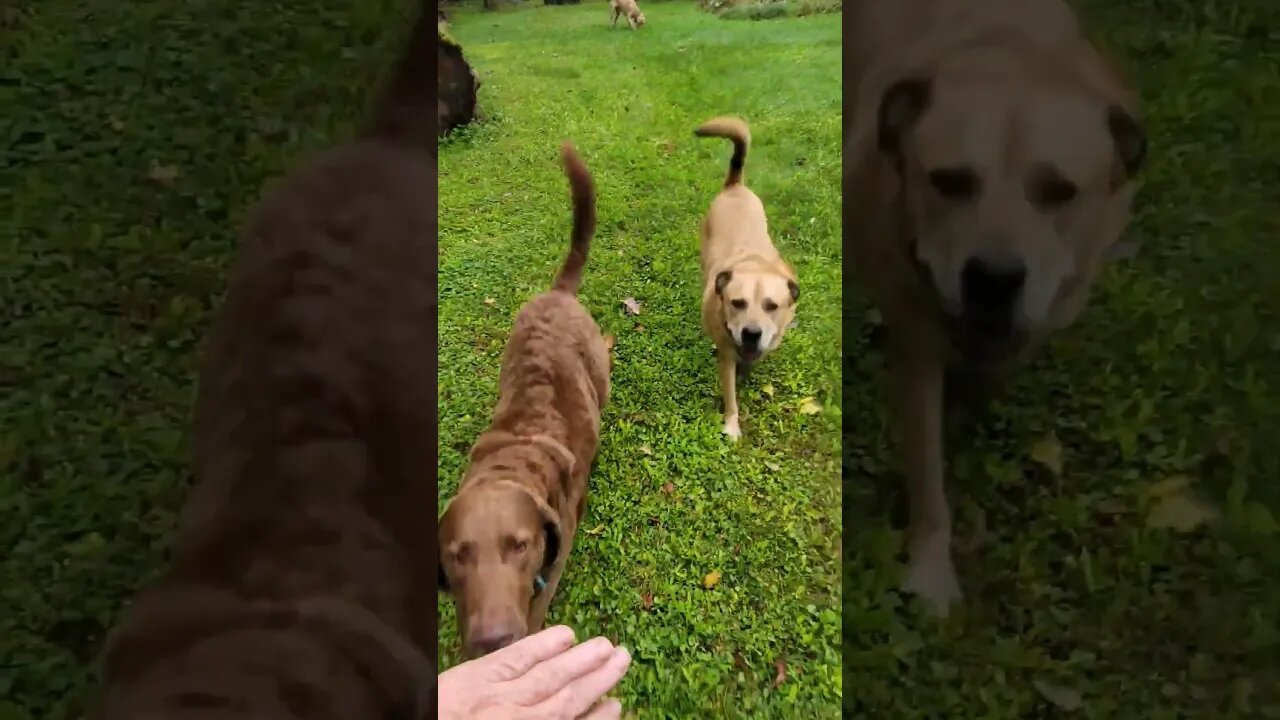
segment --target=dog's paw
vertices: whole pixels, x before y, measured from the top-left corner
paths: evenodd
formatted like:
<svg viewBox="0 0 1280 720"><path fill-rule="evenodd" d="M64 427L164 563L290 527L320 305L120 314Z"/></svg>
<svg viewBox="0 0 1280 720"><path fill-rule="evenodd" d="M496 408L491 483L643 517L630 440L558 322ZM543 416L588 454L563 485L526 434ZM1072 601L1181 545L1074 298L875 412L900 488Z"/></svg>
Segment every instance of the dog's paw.
<svg viewBox="0 0 1280 720"><path fill-rule="evenodd" d="M736 442L741 438L741 432L737 416L726 419L726 421L722 432Z"/></svg>
<svg viewBox="0 0 1280 720"><path fill-rule="evenodd" d="M930 609L936 616L945 618L948 614L952 604L960 600L962 594L949 551L949 543L930 543L912 554L902 589L925 600Z"/></svg>

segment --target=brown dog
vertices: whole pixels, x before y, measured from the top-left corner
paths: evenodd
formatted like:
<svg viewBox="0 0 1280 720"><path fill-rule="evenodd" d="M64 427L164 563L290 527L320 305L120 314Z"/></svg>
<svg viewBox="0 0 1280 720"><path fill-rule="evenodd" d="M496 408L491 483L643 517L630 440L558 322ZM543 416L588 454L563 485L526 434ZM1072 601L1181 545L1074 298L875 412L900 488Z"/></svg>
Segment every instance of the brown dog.
<svg viewBox="0 0 1280 720"><path fill-rule="evenodd" d="M208 343L200 377L194 437L196 484L186 504L170 573L140 596L112 636L104 658L105 689L96 717L104 720L154 718L425 718L435 709L434 537L422 529L422 513L434 498L435 209L423 196L435 177L431 52L434 35L424 8L407 50L380 99L371 125L359 140L321 156L287 177L263 200L248 224L226 298Z"/></svg>
<svg viewBox="0 0 1280 720"><path fill-rule="evenodd" d="M635 0L610 0L612 15L611 29L616 27L616 23L619 17L625 16L629 25L633 31L639 27L644 25L646 21L644 15L639 9Z"/></svg>
<svg viewBox="0 0 1280 720"><path fill-rule="evenodd" d="M724 432L736 441L741 435L735 385L739 369L746 371L770 352L778 348L795 315L800 290L793 270L781 257L770 239L763 202L743 182L743 170L750 143L750 131L744 122L731 116L712 119L695 130L696 136L729 138L735 147L723 189L712 202L701 230L701 267L704 283L701 305L702 325L717 347L719 380L724 403Z"/></svg>
<svg viewBox="0 0 1280 720"><path fill-rule="evenodd" d="M609 394L609 352L597 324L576 296L595 223L594 196L591 175L568 143L562 151L572 193L574 214L572 246L552 290L527 301L517 316L503 358L498 402L491 424L471 449L470 466L455 497L440 520L440 588L454 595L464 652L470 657L485 655L540 629L570 553L576 530L584 514L590 469L598 448L600 416Z"/></svg>
<svg viewBox="0 0 1280 720"><path fill-rule="evenodd" d="M911 559L904 587L926 598L942 614L961 595L950 556L951 522L944 490L943 449L944 396L998 373L1052 331L1072 323L1083 307L1099 266L1124 229L1135 188L1131 180L1145 156L1145 138L1135 118L1136 98L1081 34L1071 10L1059 0L1024 0L1018 4L988 0L863 0L850 4L856 109L846 148L845 247L884 318L895 409L903 436L911 517L908 533Z"/></svg>

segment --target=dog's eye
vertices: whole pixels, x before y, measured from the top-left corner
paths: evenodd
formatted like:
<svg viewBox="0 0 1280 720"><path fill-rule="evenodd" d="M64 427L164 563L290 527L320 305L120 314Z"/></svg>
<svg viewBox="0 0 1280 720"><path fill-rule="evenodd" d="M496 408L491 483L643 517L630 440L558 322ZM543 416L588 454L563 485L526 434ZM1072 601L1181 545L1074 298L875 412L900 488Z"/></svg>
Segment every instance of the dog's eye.
<svg viewBox="0 0 1280 720"><path fill-rule="evenodd" d="M977 194L980 183L978 176L971 170L964 168L945 168L930 171L928 175L929 181L934 190L947 199L955 201L966 201L971 199Z"/></svg>
<svg viewBox="0 0 1280 720"><path fill-rule="evenodd" d="M766 300L763 307L766 312L771 312L775 311L779 307L776 303L771 300Z"/></svg>
<svg viewBox="0 0 1280 720"><path fill-rule="evenodd" d="M1077 185L1067 180L1058 178L1050 178L1041 182L1036 189L1035 196L1037 204L1050 208L1056 208L1070 203L1078 193Z"/></svg>
<svg viewBox="0 0 1280 720"><path fill-rule="evenodd" d="M513 551L518 554L524 553L527 549L528 544L527 541L521 540L516 541L513 547Z"/></svg>
<svg viewBox="0 0 1280 720"><path fill-rule="evenodd" d="M744 310L747 306L747 301L744 299L735 299L731 301L733 307L739 310Z"/></svg>

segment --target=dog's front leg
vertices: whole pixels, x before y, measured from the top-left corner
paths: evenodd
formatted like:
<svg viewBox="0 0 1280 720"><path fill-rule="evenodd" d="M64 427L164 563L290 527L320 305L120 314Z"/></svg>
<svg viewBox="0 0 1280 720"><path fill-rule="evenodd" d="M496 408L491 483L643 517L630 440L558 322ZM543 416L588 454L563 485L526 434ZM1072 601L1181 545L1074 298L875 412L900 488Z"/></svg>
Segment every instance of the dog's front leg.
<svg viewBox="0 0 1280 720"><path fill-rule="evenodd" d="M720 348L718 355L719 380L724 404L724 415L725 419L723 432L736 441L742 436L739 425L739 411L736 396L736 363L733 350L726 348Z"/></svg>
<svg viewBox="0 0 1280 720"><path fill-rule="evenodd" d="M627 21L630 27L633 31L637 29L637 25L635 19L632 17L628 16Z"/></svg>
<svg viewBox="0 0 1280 720"><path fill-rule="evenodd" d="M903 589L925 598L940 616L946 616L951 603L959 599L961 594L951 557L951 519L945 492L944 477L943 419L944 364L937 356L926 352L905 351L893 354L891 371L897 418L900 425L910 514L908 533L909 564Z"/></svg>
<svg viewBox="0 0 1280 720"><path fill-rule="evenodd" d="M616 28L616 23L620 15L621 14L619 10L615 8L614 11L611 24L611 29Z"/></svg>

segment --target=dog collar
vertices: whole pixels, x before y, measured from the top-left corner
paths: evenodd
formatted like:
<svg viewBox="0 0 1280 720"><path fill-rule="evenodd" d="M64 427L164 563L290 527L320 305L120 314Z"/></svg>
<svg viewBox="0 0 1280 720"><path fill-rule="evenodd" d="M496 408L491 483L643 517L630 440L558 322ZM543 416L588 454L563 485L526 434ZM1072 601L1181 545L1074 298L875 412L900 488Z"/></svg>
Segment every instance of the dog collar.
<svg viewBox="0 0 1280 720"><path fill-rule="evenodd" d="M536 594L542 591L546 588L547 584L541 573L534 577L534 590L535 594Z"/></svg>

